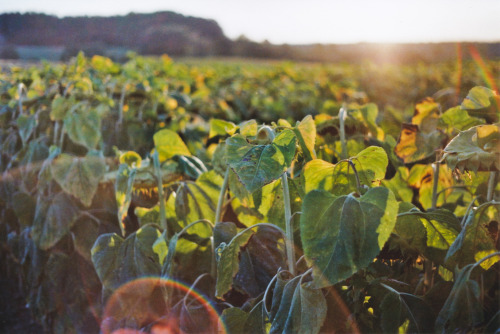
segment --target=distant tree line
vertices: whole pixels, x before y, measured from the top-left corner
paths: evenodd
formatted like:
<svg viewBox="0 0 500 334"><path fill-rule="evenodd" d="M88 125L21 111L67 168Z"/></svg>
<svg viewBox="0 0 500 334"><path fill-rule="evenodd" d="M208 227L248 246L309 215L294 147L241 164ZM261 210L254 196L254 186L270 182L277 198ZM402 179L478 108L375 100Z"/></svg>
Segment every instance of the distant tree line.
<svg viewBox="0 0 500 334"><path fill-rule="evenodd" d="M96 54L106 54L108 50L115 48L124 48L141 54L150 55L168 54L172 56L230 56L330 62L335 61L361 62L368 60L379 62L404 63L445 61L456 58L456 48L455 43L385 45L364 43L348 45L328 45L316 44L304 45L272 44L266 41L259 43L242 36L234 41L225 36L217 21L181 15L173 12L167 11L148 14L131 13L124 16L100 17L69 17L59 18L55 16L35 13L9 13L0 15L0 58L15 58L19 56L16 47L21 46L46 47L65 47L62 58L69 58L82 49L89 55ZM483 43L478 46L482 55L491 59L500 58L500 43Z"/></svg>

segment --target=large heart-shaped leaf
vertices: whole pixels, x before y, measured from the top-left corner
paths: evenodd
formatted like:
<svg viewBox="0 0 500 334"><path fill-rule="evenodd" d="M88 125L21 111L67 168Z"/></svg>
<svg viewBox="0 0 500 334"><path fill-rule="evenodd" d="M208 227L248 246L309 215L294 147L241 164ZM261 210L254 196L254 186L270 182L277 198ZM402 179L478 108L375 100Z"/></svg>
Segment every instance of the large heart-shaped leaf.
<svg viewBox="0 0 500 334"><path fill-rule="evenodd" d="M398 204L393 194L387 188L378 187L368 190L360 199L350 195L337 197L325 192L314 190L307 194L304 200L300 226L303 247L306 258L314 267L314 280L320 287L329 286L349 277L360 269L366 268L380 252L394 228L398 211Z"/></svg>
<svg viewBox="0 0 500 334"><path fill-rule="evenodd" d="M274 139L273 143L265 145L252 145L241 135L236 135L226 140L226 160L228 164L233 170L249 192L252 192L273 181L279 178L290 164L295 154L295 136L292 130L283 131L283 132Z"/></svg>
<svg viewBox="0 0 500 334"><path fill-rule="evenodd" d="M106 166L103 159L99 157L89 155L85 157L77 157L62 153L52 162L51 169L52 176L66 193L70 194L79 199L85 206L89 207L97 190L99 182L104 175L106 170Z"/></svg>
<svg viewBox="0 0 500 334"><path fill-rule="evenodd" d="M356 190L356 180L354 170L348 161L342 161L335 165L331 164L320 159L316 159L311 161L305 165L303 169L305 193L318 189L329 191L337 195L344 195ZM354 165L361 184L370 187L374 187L378 186L385 175L388 162L388 158L386 152L380 147L370 146L355 156L349 159Z"/></svg>
<svg viewBox="0 0 500 334"><path fill-rule="evenodd" d="M122 284L140 277L154 276L159 277L161 272L160 261L157 253L153 249L153 245L161 235L160 231L155 227L148 225L138 230L124 239L116 234L102 234L96 241L91 251L92 261L103 287L112 291L120 287Z"/></svg>
<svg viewBox="0 0 500 334"><path fill-rule="evenodd" d="M74 112L66 116L64 120L64 127L66 132L72 141L85 147L90 150L95 149L101 139L101 119L97 110L93 109L82 108L81 112Z"/></svg>
<svg viewBox="0 0 500 334"><path fill-rule="evenodd" d="M383 299L380 306L381 312L381 327L385 333L397 333L398 330L405 321L409 321L408 328L408 332L413 333L429 333L433 331L434 323L434 318L429 306L425 301L418 297L407 293L401 293L394 289L384 284L381 284L389 291Z"/></svg>
<svg viewBox="0 0 500 334"><path fill-rule="evenodd" d="M175 210L176 216L171 218L176 220L183 227L190 223L200 219L214 220L218 197L220 192L220 188L223 182L222 177L212 170L204 173L194 182L190 181L186 182L180 182L176 192L175 203ZM207 227L200 227L204 229Z"/></svg>
<svg viewBox="0 0 500 334"><path fill-rule="evenodd" d="M69 196L62 191L51 200L47 200L41 196L38 198L32 232L32 236L37 246L44 250L45 250L53 246L70 231L73 225L77 220L79 213L78 207L73 202Z"/></svg>
<svg viewBox="0 0 500 334"><path fill-rule="evenodd" d="M450 168L457 169L461 172L465 170L471 170L475 172L480 171L500 171L500 124L490 124L488 125L482 125L473 127L465 131L461 132L451 140L444 150L443 160L445 160Z"/></svg>

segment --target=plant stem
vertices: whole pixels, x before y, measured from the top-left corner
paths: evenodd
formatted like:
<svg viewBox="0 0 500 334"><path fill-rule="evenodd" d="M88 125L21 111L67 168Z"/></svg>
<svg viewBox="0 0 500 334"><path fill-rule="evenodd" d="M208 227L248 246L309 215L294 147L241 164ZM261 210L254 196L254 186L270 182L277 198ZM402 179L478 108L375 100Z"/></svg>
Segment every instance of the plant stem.
<svg viewBox="0 0 500 334"><path fill-rule="evenodd" d="M165 200L163 190L163 185L160 165L159 158L159 154L157 150L156 149L153 155L153 160L154 168L157 180L158 191L160 211L160 225L166 232L167 237L168 235L166 219L166 215Z"/></svg>
<svg viewBox="0 0 500 334"><path fill-rule="evenodd" d="M291 274L295 276L295 258L293 238L293 232L291 224L291 209L290 198L287 173L285 171L281 177L282 182L284 199L285 215L286 237L286 244L287 258L289 270Z"/></svg>
<svg viewBox="0 0 500 334"><path fill-rule="evenodd" d="M351 167L352 167L356 180L356 184L359 195L362 195L362 189L358 173L356 169L355 165L351 159L349 159L348 162Z"/></svg>
<svg viewBox="0 0 500 334"><path fill-rule="evenodd" d="M227 188L230 169L228 165L224 177L224 179L220 192L217 206L215 216L215 224L219 223L221 221L222 209Z"/></svg>
<svg viewBox="0 0 500 334"><path fill-rule="evenodd" d="M341 159L347 159L348 157L347 147L345 135L345 124L346 110L344 106L340 109L339 114L339 122L340 130L341 150Z"/></svg>
<svg viewBox="0 0 500 334"><path fill-rule="evenodd" d="M433 180L432 199L432 205L431 207L433 210L436 209L437 205L438 193L437 188L438 190L439 176L440 167L439 169L439 163L434 163L432 164L433 174Z"/></svg>
<svg viewBox="0 0 500 334"><path fill-rule="evenodd" d="M18 86L18 93L19 97L18 104L19 112L19 116L23 115L23 90L26 90L25 84L21 83Z"/></svg>
<svg viewBox="0 0 500 334"><path fill-rule="evenodd" d="M123 85L122 89L119 104L119 117L117 121L115 130L118 134L120 132L123 120L124 112L124 108L125 96L128 83L128 81Z"/></svg>
<svg viewBox="0 0 500 334"><path fill-rule="evenodd" d="M497 172L495 171L491 171L489 177L488 184L487 197L487 201L492 201L496 184L495 181Z"/></svg>

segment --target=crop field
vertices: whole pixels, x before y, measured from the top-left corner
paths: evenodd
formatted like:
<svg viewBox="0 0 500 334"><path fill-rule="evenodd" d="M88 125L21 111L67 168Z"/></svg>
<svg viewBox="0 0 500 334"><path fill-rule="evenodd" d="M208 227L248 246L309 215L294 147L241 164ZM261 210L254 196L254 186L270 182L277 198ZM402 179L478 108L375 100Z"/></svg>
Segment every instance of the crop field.
<svg viewBox="0 0 500 334"><path fill-rule="evenodd" d="M151 58L131 55L123 65L101 56L87 57L81 54L65 63L44 63L34 66L7 65L0 70L0 267L3 281L18 289L30 315L46 333L453 333L496 333L500 328L500 61L484 60L478 53L470 60L449 63L408 65L330 64L228 60L173 60L166 56Z"/></svg>

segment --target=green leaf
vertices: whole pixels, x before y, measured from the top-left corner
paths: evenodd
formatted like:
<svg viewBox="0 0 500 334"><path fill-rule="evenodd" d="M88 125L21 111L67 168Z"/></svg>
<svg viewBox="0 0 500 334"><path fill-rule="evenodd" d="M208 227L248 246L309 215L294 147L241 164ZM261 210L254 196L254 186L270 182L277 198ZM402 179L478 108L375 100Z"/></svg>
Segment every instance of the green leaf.
<svg viewBox="0 0 500 334"><path fill-rule="evenodd" d="M89 110L84 107L81 111L71 113L64 118L64 127L66 132L72 141L76 143L84 146L89 150L95 149L101 139L101 119L97 111L93 109Z"/></svg>
<svg viewBox="0 0 500 334"><path fill-rule="evenodd" d="M488 108L491 104L492 100L496 98L497 94L492 90L485 87L480 86L476 86L471 89L461 105L461 108L468 110L474 110Z"/></svg>
<svg viewBox="0 0 500 334"><path fill-rule="evenodd" d="M18 129L23 145L26 145L26 143L36 127L37 123L37 121L35 115L25 116L27 115L21 115L17 118L16 122Z"/></svg>
<svg viewBox="0 0 500 334"><path fill-rule="evenodd" d="M216 297L221 298L231 289L234 277L237 273L239 269L239 260L240 248L246 245L254 233L250 229L244 232L235 236L229 244L221 243L216 251L219 258L217 264L217 274L216 291L215 293Z"/></svg>
<svg viewBox="0 0 500 334"><path fill-rule="evenodd" d="M217 202L223 180L224 179L213 170L202 174L195 182L182 182L177 190L175 200L175 211L177 216L175 218L182 227L186 226L190 223L202 219L207 219L214 222ZM194 229L200 229L211 235L211 233L203 224Z"/></svg>
<svg viewBox="0 0 500 334"><path fill-rule="evenodd" d="M59 95L53 99L51 104L50 119L53 121L61 121L65 118L67 111L71 109L71 106L75 104L75 101L73 95L68 98L63 97Z"/></svg>
<svg viewBox="0 0 500 334"><path fill-rule="evenodd" d="M294 134L291 132L284 132L283 137L277 136L278 144L258 145L252 145L248 143L244 137L240 135L236 135L226 140L226 159L229 165L238 176L239 180L243 183L248 191L252 192L273 181L279 178L288 166L286 161L291 161L292 152L288 149L290 146L290 137Z"/></svg>
<svg viewBox="0 0 500 334"><path fill-rule="evenodd" d="M283 296L284 289L287 284L291 279L287 276L291 276L290 272L284 271L280 271L277 275L276 282L273 289L273 293L270 313L269 314L269 320L273 323L276 316L280 307Z"/></svg>
<svg viewBox="0 0 500 334"><path fill-rule="evenodd" d="M356 190L356 181L354 171L348 161L342 161L335 165L330 164L322 160L317 159L311 161L305 165L303 169L305 188L306 193L312 190L317 189L325 190L331 192L336 195L343 195ZM375 187L380 185L381 181L385 176L388 160L387 155L381 147L370 146L362 151L357 155L349 159L354 163L361 184L370 187Z"/></svg>
<svg viewBox="0 0 500 334"><path fill-rule="evenodd" d="M424 254L427 248L427 232L423 224L420 219L416 219L414 216L408 215L399 215L395 227L394 232L400 239L399 241L400 247L403 253L418 254ZM413 204L406 202L401 202L399 208L399 213L405 213L416 208Z"/></svg>
<svg viewBox="0 0 500 334"><path fill-rule="evenodd" d="M235 224L231 222L220 222L215 225L215 226L213 230L214 247L216 248L222 243L230 243L232 239L237 233L237 229Z"/></svg>
<svg viewBox="0 0 500 334"><path fill-rule="evenodd" d="M264 334L267 332L264 325L265 323L263 317L263 302L261 301L254 306L252 310L248 313L239 308L234 307L226 309L222 312L222 323L225 324L226 330L228 334Z"/></svg>
<svg viewBox="0 0 500 334"><path fill-rule="evenodd" d="M203 173L208 171L206 167L202 161L198 158L194 156L188 156L178 155L173 159L179 164L177 169L180 174L185 175L193 179L198 179L201 175Z"/></svg>
<svg viewBox="0 0 500 334"><path fill-rule="evenodd" d="M384 140L384 132L381 128L377 126L376 121L378 114L378 108L376 104L372 103L367 103L369 104L364 105L360 108L349 112L349 116L353 117L357 121L367 127L372 137L373 137L379 140Z"/></svg>
<svg viewBox="0 0 500 334"><path fill-rule="evenodd" d="M159 131L154 134L153 138L155 146L159 154L160 162L164 162L164 161L169 159L175 155L183 155L190 156L191 154L189 150L179 135L175 132L171 130L165 129Z"/></svg>
<svg viewBox="0 0 500 334"><path fill-rule="evenodd" d="M241 135L245 137L249 137L256 136L258 131L258 126L256 121L252 119L252 120L245 121L239 124L240 134Z"/></svg>
<svg viewBox="0 0 500 334"><path fill-rule="evenodd" d="M311 160L316 159L315 145L316 137L316 126L313 118L311 115L307 115L303 120L297 123L293 130L298 140L298 142L301 147L307 162Z"/></svg>
<svg viewBox="0 0 500 334"><path fill-rule="evenodd" d="M454 214L448 210L442 209L426 212L421 212L415 209L399 215L399 217L407 217L408 220L413 219L419 220L426 230L426 249L422 250L427 257L438 264L443 264L444 256L460 232L460 223ZM418 224L415 220L412 224Z"/></svg>
<svg viewBox="0 0 500 334"><path fill-rule="evenodd" d="M159 276L161 271L160 260L153 249L153 245L161 234L159 230L152 226L146 226L139 229L135 232L124 239L115 234L102 234L96 241L91 251L92 261L103 287L112 291L118 288L125 283L141 277L154 276Z"/></svg>
<svg viewBox="0 0 500 334"><path fill-rule="evenodd" d="M336 197L328 193L315 190L307 194L304 200L300 226L303 247L306 258L313 266L314 280L321 287L329 286L349 277L360 269L366 268L380 252L395 226L398 209L398 204L393 194L387 188L377 187L369 190L362 197L357 198L352 195Z"/></svg>
<svg viewBox="0 0 500 334"><path fill-rule="evenodd" d="M52 200L46 200L43 196L39 196L36 209L32 232L33 239L38 247L43 250L46 250L53 246L69 232L79 216L79 211L77 207L73 202L69 196L62 192L60 192Z"/></svg>
<svg viewBox="0 0 500 334"><path fill-rule="evenodd" d="M284 157L286 166L290 166L293 160L295 155L296 145L296 136L292 130L285 130L276 136L276 137L273 141L273 146L277 147L280 150Z"/></svg>
<svg viewBox="0 0 500 334"><path fill-rule="evenodd" d="M461 173L465 170L471 170L475 172L480 171L500 171L500 124L487 124L473 127L466 131L461 132L451 140L444 150L442 161L445 160L451 169L458 169Z"/></svg>
<svg viewBox="0 0 500 334"><path fill-rule="evenodd" d="M480 324L484 319L483 308L480 299L481 290L477 282L470 279L470 275L475 264L471 264L466 266L455 274L456 279L452 289L444 305L438 315L436 322L436 331L442 333L455 333L461 330L469 330Z"/></svg>
<svg viewBox="0 0 500 334"><path fill-rule="evenodd" d="M63 153L53 160L51 167L51 173L53 177L66 193L70 194L77 198L88 208L91 204L94 196L97 190L99 182L104 175L106 166L102 158L94 156L76 157Z"/></svg>
<svg viewBox="0 0 500 334"><path fill-rule="evenodd" d="M212 118L209 122L210 127L208 139L216 136L220 136L233 135L237 129L238 128L234 123L226 121L219 119Z"/></svg>
<svg viewBox="0 0 500 334"><path fill-rule="evenodd" d="M433 331L434 319L433 315L430 310L430 306L425 301L418 297L407 293L401 293L390 287L384 284L380 284L390 291L385 296L380 304L381 316L381 327L384 333L398 333L400 327L405 321L409 321L408 333L429 333Z"/></svg>
<svg viewBox="0 0 500 334"><path fill-rule="evenodd" d="M453 130L457 130L461 131L469 129L470 127L480 125L485 123L485 120L483 119L470 116L468 112L459 106L449 109L444 113L440 117L440 121L446 126Z"/></svg>
<svg viewBox="0 0 500 334"><path fill-rule="evenodd" d="M34 214L36 209L36 202L27 192L18 191L12 195L11 203L12 208L17 216L18 220L22 227L26 227L31 226L34 218Z"/></svg>
<svg viewBox="0 0 500 334"><path fill-rule="evenodd" d="M478 261L488 255L497 252L494 239L491 236L487 227L491 221L500 221L500 204L490 202L482 205L475 209L472 209L467 217L464 227L449 249L445 259L450 268L457 266L462 267L468 264ZM494 264L500 260L500 257L497 256L481 263L481 267L487 270Z"/></svg>
<svg viewBox="0 0 500 334"><path fill-rule="evenodd" d="M162 259L163 262L162 267L161 276L165 278L169 278L174 276L173 270L174 268L174 258L176 251L178 241L180 236L179 233L175 233L170 239L168 243L167 255L166 258ZM164 236L159 237L165 239Z"/></svg>
<svg viewBox="0 0 500 334"><path fill-rule="evenodd" d="M89 262L91 262L91 250L93 246L99 235L99 223L86 216L81 216L74 224L71 230L73 237L73 242L76 252Z"/></svg>
<svg viewBox="0 0 500 334"><path fill-rule="evenodd" d="M321 327L325 319L326 315L327 306L325 298L321 290L313 287L311 282L303 283L302 276L298 276L288 282L284 287L279 308L272 322L270 332L271 334L280 333L319 333Z"/></svg>

